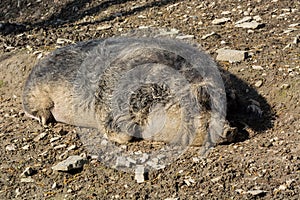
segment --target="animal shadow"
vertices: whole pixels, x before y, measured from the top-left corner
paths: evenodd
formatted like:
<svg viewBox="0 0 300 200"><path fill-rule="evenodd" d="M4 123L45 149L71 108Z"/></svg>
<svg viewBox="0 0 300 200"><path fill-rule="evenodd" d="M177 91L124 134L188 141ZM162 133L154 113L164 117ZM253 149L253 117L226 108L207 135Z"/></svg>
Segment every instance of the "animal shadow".
<svg viewBox="0 0 300 200"><path fill-rule="evenodd" d="M259 134L273 127L273 123L272 122L275 116L274 112L271 107L267 101L263 96L259 94L257 90L245 81L241 79L235 75L227 71L220 69L222 73L226 74L226 80L223 81L225 86L227 97L227 114L226 118L231 126L237 128L237 133L234 138L232 142L239 142L244 141L248 139L252 136ZM233 93L234 97L230 97ZM228 142L224 143L228 145Z"/></svg>

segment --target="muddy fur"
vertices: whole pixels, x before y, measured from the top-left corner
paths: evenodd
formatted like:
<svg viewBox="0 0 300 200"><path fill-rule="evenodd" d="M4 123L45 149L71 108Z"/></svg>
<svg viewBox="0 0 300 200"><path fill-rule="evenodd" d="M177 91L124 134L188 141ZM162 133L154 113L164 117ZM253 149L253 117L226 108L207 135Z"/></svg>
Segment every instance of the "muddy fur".
<svg viewBox="0 0 300 200"><path fill-rule="evenodd" d="M38 120L45 125L52 120L83 127L97 128L101 134L106 134L110 140L120 143L125 143L135 138L183 144L203 145L206 141L213 144L231 140L237 130L226 121L217 121L224 119L216 117L213 121L210 112L215 109L222 117L232 110L248 110L260 113L259 107L250 103L249 105L232 90L226 72L222 70L218 70L217 66L209 56L197 48L183 42L172 39L161 38L131 37L121 37L83 42L56 50L36 65L33 69L25 85L23 95L23 105L27 115ZM220 124L225 127L222 132L213 129ZM215 80L224 80L226 88L219 82ZM213 97L211 91L215 92Z"/></svg>

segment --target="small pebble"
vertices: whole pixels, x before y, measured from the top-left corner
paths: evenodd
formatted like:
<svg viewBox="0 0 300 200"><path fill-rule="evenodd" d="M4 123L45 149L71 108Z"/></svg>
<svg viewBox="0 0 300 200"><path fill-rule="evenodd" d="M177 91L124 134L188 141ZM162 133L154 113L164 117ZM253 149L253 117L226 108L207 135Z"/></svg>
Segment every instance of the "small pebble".
<svg viewBox="0 0 300 200"><path fill-rule="evenodd" d="M33 175L34 171L32 167L26 167L26 169L22 172L21 176L25 176L25 177Z"/></svg>
<svg viewBox="0 0 300 200"><path fill-rule="evenodd" d="M214 19L212 22L212 24L217 25L223 24L231 20L229 19L231 18L221 18L219 19Z"/></svg>
<svg viewBox="0 0 300 200"><path fill-rule="evenodd" d="M47 136L47 132L44 132L40 134L33 139L33 141L37 142L41 140Z"/></svg>
<svg viewBox="0 0 300 200"><path fill-rule="evenodd" d="M258 22L263 20L262 19L259 15L257 15L253 17L254 20Z"/></svg>
<svg viewBox="0 0 300 200"><path fill-rule="evenodd" d="M54 182L51 188L53 189L57 188L57 184L58 183Z"/></svg>
<svg viewBox="0 0 300 200"><path fill-rule="evenodd" d="M112 28L112 26L108 24L100 26L99 26L95 29L98 30L102 31L100 30L106 30Z"/></svg>
<svg viewBox="0 0 300 200"><path fill-rule="evenodd" d="M121 167L130 167L131 165L131 164L125 157L119 156L121 157L117 157L116 162L116 167L115 165L116 168Z"/></svg>
<svg viewBox="0 0 300 200"><path fill-rule="evenodd" d="M77 148L77 146L75 144L70 146L67 148L67 151L73 150Z"/></svg>
<svg viewBox="0 0 300 200"><path fill-rule="evenodd" d="M280 185L278 189L281 190L286 190L287 188L288 187L284 184L282 185Z"/></svg>
<svg viewBox="0 0 300 200"><path fill-rule="evenodd" d="M8 145L4 148L8 151L15 151L16 149L16 148L15 144L11 144L9 145Z"/></svg>
<svg viewBox="0 0 300 200"><path fill-rule="evenodd" d="M135 181L136 179L137 183L141 183L145 181L146 179L146 172L144 166L140 165L138 165L135 171Z"/></svg>
<svg viewBox="0 0 300 200"><path fill-rule="evenodd" d="M231 14L231 11L222 11L221 13L222 15L226 15Z"/></svg>
<svg viewBox="0 0 300 200"><path fill-rule="evenodd" d="M300 41L300 35L299 35L294 38L292 43L294 44L298 44Z"/></svg>
<svg viewBox="0 0 300 200"><path fill-rule="evenodd" d="M193 35L184 35L180 36L176 36L176 39L184 40L185 39L193 39L196 37Z"/></svg>
<svg viewBox="0 0 300 200"><path fill-rule="evenodd" d="M50 143L54 142L60 139L61 137L62 136L58 136L54 137L50 139Z"/></svg>
<svg viewBox="0 0 300 200"><path fill-rule="evenodd" d="M246 16L248 17L245 17L240 20L234 23L236 24L240 24L246 22L248 22L252 20L252 17L250 16Z"/></svg>
<svg viewBox="0 0 300 200"><path fill-rule="evenodd" d="M15 190L16 196L15 195L16 199L21 193L20 190L20 188L18 188Z"/></svg>
<svg viewBox="0 0 300 200"><path fill-rule="evenodd" d="M279 87L282 89L288 89L290 86L291 85L286 83L284 84L283 84Z"/></svg>
<svg viewBox="0 0 300 200"><path fill-rule="evenodd" d="M253 64L252 69L259 70L263 70L263 67L261 66L254 65Z"/></svg>
<svg viewBox="0 0 300 200"><path fill-rule="evenodd" d="M26 145L21 148L24 150L28 150L30 146L31 145Z"/></svg>
<svg viewBox="0 0 300 200"><path fill-rule="evenodd" d="M212 32L203 36L202 37L201 39L204 40L210 37L215 35L220 37L216 32Z"/></svg>
<svg viewBox="0 0 300 200"><path fill-rule="evenodd" d="M255 196L266 193L268 191L260 190L250 190L246 192L250 194L254 196Z"/></svg>
<svg viewBox="0 0 300 200"><path fill-rule="evenodd" d="M149 155L147 153L143 153L142 157L139 158L140 163L144 163L145 162L149 159Z"/></svg>
<svg viewBox="0 0 300 200"><path fill-rule="evenodd" d="M195 183L194 179L193 179L189 177L189 178L184 180L185 184L188 186L193 185L191 184Z"/></svg>
<svg viewBox="0 0 300 200"><path fill-rule="evenodd" d="M264 81L260 80L255 83L255 87L261 87L263 83L263 82Z"/></svg>
<svg viewBox="0 0 300 200"><path fill-rule="evenodd" d="M21 183L32 183L36 181L32 178L30 177L26 177L28 178L21 178L20 182L21 180Z"/></svg>
<svg viewBox="0 0 300 200"><path fill-rule="evenodd" d="M222 179L222 176L218 176L218 177L212 179L210 180L214 183L217 182Z"/></svg>
<svg viewBox="0 0 300 200"><path fill-rule="evenodd" d="M58 44L60 44L71 43L69 44L74 43L74 41L67 39L62 38L58 38L56 42Z"/></svg>
<svg viewBox="0 0 300 200"><path fill-rule="evenodd" d="M295 24L290 24L289 27L295 27L300 26L300 23L293 23Z"/></svg>
<svg viewBox="0 0 300 200"><path fill-rule="evenodd" d="M62 145L58 145L53 148L55 150L64 148L68 145L64 144L60 144Z"/></svg>

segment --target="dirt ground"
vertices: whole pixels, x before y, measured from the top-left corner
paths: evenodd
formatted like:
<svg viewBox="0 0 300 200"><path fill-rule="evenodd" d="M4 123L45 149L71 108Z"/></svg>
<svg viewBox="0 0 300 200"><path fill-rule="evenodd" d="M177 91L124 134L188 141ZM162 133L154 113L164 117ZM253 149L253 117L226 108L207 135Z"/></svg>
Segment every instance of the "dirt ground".
<svg viewBox="0 0 300 200"><path fill-rule="evenodd" d="M15 1L1 0L0 5L0 123L0 199L175 199L299 199L300 189L300 74L300 31L300 2L287 0L269 0L235 1L231 0L199 1L194 0L184 1L177 0L149 1L116 0L109 1L33 0ZM107 167L93 158L89 159L82 169L69 172L59 172L52 170L52 166L72 155L89 154L82 144L73 126L58 124L46 128L25 116L21 103L21 95L24 82L34 64L42 57L55 48L79 41L118 35L141 27L157 27L174 28L187 35L194 35L195 40L215 59L217 49L224 47L246 51L250 54L244 61L232 63L228 62L218 62L222 67L244 82L257 93L264 112L263 119L252 126L245 127L248 137L238 142L218 146L212 149L206 157L200 156L199 149L192 147L174 162L162 169L150 172L146 181L138 184L134 178L134 173L124 172ZM249 15L263 25L255 29L237 28L234 23ZM34 170L27 178L21 175L28 166ZM224 23L214 24L212 20L228 18ZM36 139L42 132L45 137Z"/></svg>

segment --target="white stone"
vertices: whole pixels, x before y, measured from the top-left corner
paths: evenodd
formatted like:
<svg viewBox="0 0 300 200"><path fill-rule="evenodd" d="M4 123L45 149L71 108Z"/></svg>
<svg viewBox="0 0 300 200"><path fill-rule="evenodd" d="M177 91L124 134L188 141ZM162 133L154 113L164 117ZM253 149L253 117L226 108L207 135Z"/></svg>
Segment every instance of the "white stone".
<svg viewBox="0 0 300 200"><path fill-rule="evenodd" d="M61 137L62 136L57 136L50 139L50 141L51 143L56 141L60 139Z"/></svg>
<svg viewBox="0 0 300 200"><path fill-rule="evenodd" d="M74 155L76 156L71 156L69 157L65 160L52 167L53 170L58 171L69 171L69 170L82 168L85 163L87 163L87 159L84 157L78 156Z"/></svg>
<svg viewBox="0 0 300 200"><path fill-rule="evenodd" d="M210 33L203 36L202 37L201 39L204 40L211 36L215 35L219 35L217 33L213 32Z"/></svg>
<svg viewBox="0 0 300 200"><path fill-rule="evenodd" d="M193 39L196 37L193 35L182 35L180 36L176 36L176 39L182 39L180 40L189 39Z"/></svg>
<svg viewBox="0 0 300 200"><path fill-rule="evenodd" d="M136 179L137 183L141 183L145 181L145 177L146 173L145 175L145 170L144 166L140 165L138 166L137 167L135 171L135 181Z"/></svg>
<svg viewBox="0 0 300 200"><path fill-rule="evenodd" d="M286 89L290 87L290 85L286 83L283 84L279 87L282 89Z"/></svg>
<svg viewBox="0 0 300 200"><path fill-rule="evenodd" d="M58 145L54 147L54 151L55 150L64 148L68 145L64 144L60 144L62 145Z"/></svg>
<svg viewBox="0 0 300 200"><path fill-rule="evenodd" d="M75 144L70 146L67 148L67 151L73 150L77 148L77 146Z"/></svg>
<svg viewBox="0 0 300 200"><path fill-rule="evenodd" d="M240 189L236 189L235 191L240 194L243 194L244 192L244 190Z"/></svg>
<svg viewBox="0 0 300 200"><path fill-rule="evenodd" d="M68 39L62 38L58 38L56 42L58 44L70 43L74 43L74 41Z"/></svg>
<svg viewBox="0 0 300 200"><path fill-rule="evenodd" d="M22 173L20 176L25 176L25 177L33 175L34 171L31 167L26 167L26 168Z"/></svg>
<svg viewBox="0 0 300 200"><path fill-rule="evenodd" d="M295 24L290 24L289 27L293 27L300 26L300 23L293 23Z"/></svg>
<svg viewBox="0 0 300 200"><path fill-rule="evenodd" d="M226 15L231 14L231 11L222 11L221 13L222 15Z"/></svg>
<svg viewBox="0 0 300 200"><path fill-rule="evenodd" d="M253 64L252 69L259 70L263 70L263 67L262 66L254 65Z"/></svg>
<svg viewBox="0 0 300 200"><path fill-rule="evenodd" d="M258 22L263 20L262 19L259 15L257 15L253 17L254 20Z"/></svg>
<svg viewBox="0 0 300 200"><path fill-rule="evenodd" d="M21 180L21 183L31 183L36 181L32 178L30 177L26 177L28 178L21 178L20 182Z"/></svg>
<svg viewBox="0 0 300 200"><path fill-rule="evenodd" d="M223 24L231 20L229 19L231 18L221 18L219 19L214 19L212 22L212 24L216 25Z"/></svg>
<svg viewBox="0 0 300 200"><path fill-rule="evenodd" d="M220 179L221 181L222 176L219 176L210 180L214 183L219 181Z"/></svg>
<svg viewBox="0 0 300 200"><path fill-rule="evenodd" d="M263 81L262 80L258 80L255 84L256 87L261 87L263 83Z"/></svg>
<svg viewBox="0 0 300 200"><path fill-rule="evenodd" d="M250 190L246 192L254 196L265 193L267 192L263 190Z"/></svg>
<svg viewBox="0 0 300 200"><path fill-rule="evenodd" d="M217 50L217 52L218 54L216 59L220 61L222 61L237 62L242 61L246 59L248 55L248 52L246 51L235 50L229 49L225 49L224 48Z"/></svg>
<svg viewBox="0 0 300 200"><path fill-rule="evenodd" d="M22 147L23 150L28 150L30 146L29 144Z"/></svg>
<svg viewBox="0 0 300 200"><path fill-rule="evenodd" d="M138 18L142 19L146 19L148 18L144 15L140 15L136 17L138 17Z"/></svg>
<svg viewBox="0 0 300 200"><path fill-rule="evenodd" d="M97 30L106 30L112 28L112 26L108 24L104 24L106 25L99 26L95 29Z"/></svg>
<svg viewBox="0 0 300 200"><path fill-rule="evenodd" d="M300 41L300 35L299 35L294 38L292 43L294 44L298 44Z"/></svg>
<svg viewBox="0 0 300 200"><path fill-rule="evenodd" d="M131 163L124 157L120 157L122 156L118 157L117 156L116 163L116 167L130 167L131 165Z"/></svg>
<svg viewBox="0 0 300 200"><path fill-rule="evenodd" d="M8 151L12 151L16 150L16 148L15 144L11 144L9 145L8 145L4 148Z"/></svg>
<svg viewBox="0 0 300 200"><path fill-rule="evenodd" d="M139 158L140 162L140 163L144 163L145 162L149 159L149 155L147 153L143 153L142 157Z"/></svg>
<svg viewBox="0 0 300 200"><path fill-rule="evenodd" d="M252 21L250 22L245 22L238 24L235 25L235 27L241 28L256 29L262 27L264 24L256 22L257 21Z"/></svg>
<svg viewBox="0 0 300 200"><path fill-rule="evenodd" d="M245 17L240 20L234 23L236 24L240 24L246 22L248 22L252 20L252 17L250 16L246 16L248 17Z"/></svg>
<svg viewBox="0 0 300 200"><path fill-rule="evenodd" d="M287 188L288 187L284 184L282 185L280 185L278 189L281 190L286 190Z"/></svg>
<svg viewBox="0 0 300 200"><path fill-rule="evenodd" d="M40 134L33 139L33 141L37 142L42 139L46 137L44 136L47 136L47 132L44 132Z"/></svg>
<svg viewBox="0 0 300 200"><path fill-rule="evenodd" d="M57 184L58 183L54 182L51 188L53 189L57 188Z"/></svg>

